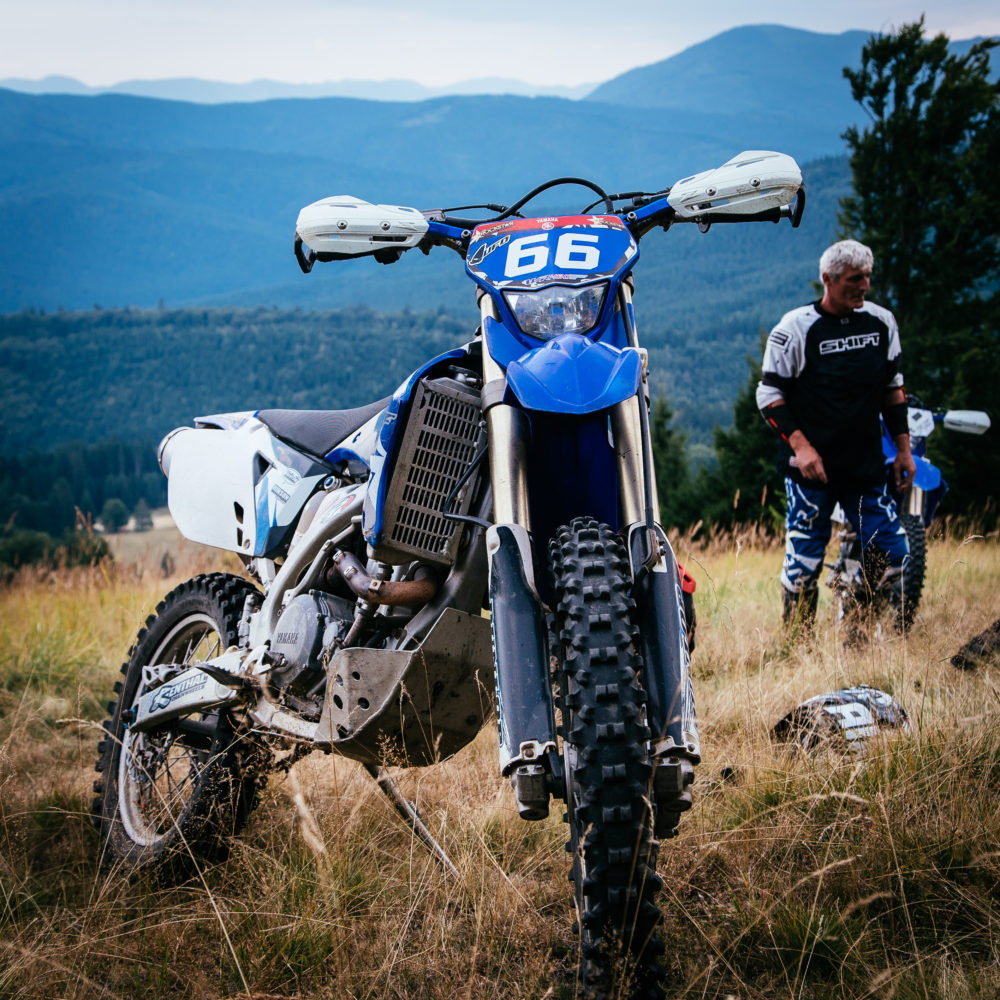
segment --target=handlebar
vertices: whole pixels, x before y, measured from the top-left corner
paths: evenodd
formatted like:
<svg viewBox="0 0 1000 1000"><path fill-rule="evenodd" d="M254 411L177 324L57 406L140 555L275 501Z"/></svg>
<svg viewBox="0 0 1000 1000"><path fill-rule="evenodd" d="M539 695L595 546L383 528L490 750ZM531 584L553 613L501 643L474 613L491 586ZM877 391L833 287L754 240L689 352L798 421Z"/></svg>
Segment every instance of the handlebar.
<svg viewBox="0 0 1000 1000"><path fill-rule="evenodd" d="M296 227L295 256L301 271L309 274L315 262L373 256L381 263L394 263L407 249L418 247L425 255L436 246L447 246L465 257L474 228L514 217L524 218L520 210L541 193L563 184L587 187L599 197L579 214L588 215L601 203L605 215L618 217L637 241L654 228L667 229L676 222L693 222L705 233L716 223L777 222L787 217L795 229L799 226L805 206L805 194L798 165L787 155L762 151L746 151L719 167L678 181L672 187L654 192L632 192L610 195L592 181L577 177L559 177L537 186L508 207L491 204L419 211L399 206L374 205L346 195L325 199L303 209ZM478 219L452 214L472 208L493 213Z"/></svg>
<svg viewBox="0 0 1000 1000"><path fill-rule="evenodd" d="M783 219L789 219L793 228L799 228L806 203L805 187L800 187L793 202L787 205L757 213L740 214L709 212L689 218L680 217L668 201L669 190L650 195L634 191L626 195L607 195L598 186L580 178L559 178L538 187L496 216L478 220L451 217L446 209L423 211L429 223L429 230L419 247L426 253L434 246L448 246L464 256L472 231L476 226L490 224L518 214L518 210L539 193L551 187L565 183L583 184L601 194L601 199L609 209L606 214L618 216L638 241L650 231L657 228L667 229L676 222L694 222L702 232L708 232L713 223L779 222ZM631 198L631 203L617 210L613 206L613 202L623 197Z"/></svg>

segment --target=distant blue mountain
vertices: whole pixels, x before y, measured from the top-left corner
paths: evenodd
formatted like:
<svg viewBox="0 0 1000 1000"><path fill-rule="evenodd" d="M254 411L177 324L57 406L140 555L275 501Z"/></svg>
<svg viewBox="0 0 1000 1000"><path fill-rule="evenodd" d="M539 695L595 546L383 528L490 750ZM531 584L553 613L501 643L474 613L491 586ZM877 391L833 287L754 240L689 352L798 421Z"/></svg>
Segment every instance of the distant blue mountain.
<svg viewBox="0 0 1000 1000"><path fill-rule="evenodd" d="M870 32L854 30L836 34L823 34L765 23L731 29L663 61L627 72L595 88L587 99L644 108L660 108L714 115L720 113L836 122L841 129L859 116L842 75L842 67L858 65L862 48Z"/></svg>
<svg viewBox="0 0 1000 1000"><path fill-rule="evenodd" d="M507 204L548 177L588 176L612 191L661 188L692 172L714 166L745 148L779 148L804 161L840 150L839 123L791 133L782 125L733 116L631 111L615 105L548 98L478 97L441 98L415 104L332 99L272 101L255 104L201 105L122 96L34 96L0 90L0 313L27 306L76 308L92 306L178 304L222 296L257 303L261 290L298 280L290 249L298 208L323 196L340 193L423 208L497 201ZM584 191L562 195L568 208L581 208L592 199Z"/></svg>
<svg viewBox="0 0 1000 1000"><path fill-rule="evenodd" d="M862 48L872 32L851 29L838 34L823 34L770 23L732 28L667 59L628 71L594 89L586 99L643 108L669 109L683 113L697 112L712 116L719 113L745 115L764 120L784 119L793 127L804 120L840 123L840 127L861 118L842 73L844 66L858 67ZM963 56L979 38L951 42L950 50Z"/></svg>
<svg viewBox="0 0 1000 1000"><path fill-rule="evenodd" d="M290 253L298 208L321 197L340 193L423 208L487 202L510 202L551 176L588 176L611 191L659 189L688 174L717 165L743 149L770 148L790 153L803 163L844 154L842 131L860 118L840 69L858 63L865 32L825 35L774 26L751 26L729 31L662 62L631 71L601 86L587 100L489 95L440 97L415 102L325 98L206 104L119 95L33 95L0 89L0 313L27 307L78 308L206 302L347 305L365 301L381 306L433 305L464 280L457 262L408 258L389 282L379 282L371 260L341 266L323 280L302 281ZM556 208L580 208L591 199L585 191L562 193Z"/></svg>
<svg viewBox="0 0 1000 1000"><path fill-rule="evenodd" d="M89 96L112 93L202 103L248 102L292 98L342 97L389 101L419 101L441 96L491 94L505 94L521 96L556 96L571 99L583 97L595 88L594 82L572 86L537 85L514 79L494 77L473 79L438 87L431 87L409 80L341 80L310 84L299 84L260 79L244 83L234 83L193 78L178 78L124 81L108 86L91 86L73 78L61 76L49 76L39 79L11 78L0 79L0 88L34 94L67 94Z"/></svg>

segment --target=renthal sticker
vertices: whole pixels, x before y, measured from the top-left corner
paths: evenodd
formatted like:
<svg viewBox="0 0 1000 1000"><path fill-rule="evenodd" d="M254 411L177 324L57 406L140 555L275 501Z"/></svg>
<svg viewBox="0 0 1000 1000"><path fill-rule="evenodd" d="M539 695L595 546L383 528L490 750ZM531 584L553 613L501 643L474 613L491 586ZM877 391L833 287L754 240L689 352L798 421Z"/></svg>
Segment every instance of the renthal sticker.
<svg viewBox="0 0 1000 1000"><path fill-rule="evenodd" d="M472 242L475 243L496 233L505 230L518 231L522 230L533 231L547 231L553 228L591 228L625 230L625 225L615 216L575 216L530 218L521 219L476 227L472 235Z"/></svg>
<svg viewBox="0 0 1000 1000"><path fill-rule="evenodd" d="M508 234L488 245L484 242L469 259L469 264L474 266L479 264L488 256L498 249L510 242L511 236Z"/></svg>
<svg viewBox="0 0 1000 1000"><path fill-rule="evenodd" d="M148 711L152 713L165 709L175 701L186 695L203 688L210 678L205 674L199 674L171 684L166 684L158 690L150 703Z"/></svg>
<svg viewBox="0 0 1000 1000"><path fill-rule="evenodd" d="M862 349L871 346L878 346L880 339L880 333L869 333L850 336L845 338L837 338L824 341L819 344L819 354L824 355Z"/></svg>

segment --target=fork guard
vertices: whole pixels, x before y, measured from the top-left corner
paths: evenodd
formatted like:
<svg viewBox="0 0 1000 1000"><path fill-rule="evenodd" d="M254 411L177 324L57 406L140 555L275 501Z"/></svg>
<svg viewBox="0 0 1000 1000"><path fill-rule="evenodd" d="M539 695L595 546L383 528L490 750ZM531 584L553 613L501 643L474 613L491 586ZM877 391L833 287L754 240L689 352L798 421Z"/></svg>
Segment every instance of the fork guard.
<svg viewBox="0 0 1000 1000"><path fill-rule="evenodd" d="M682 580L674 554L662 529L657 524L649 533L645 525L635 525L630 532L628 548L635 582L633 589L643 662L643 678L648 700L647 710L654 757L666 757L678 754L695 763L700 762L700 747L689 667L690 661L684 611ZM651 542L659 547L659 557L651 570L646 568L649 558L648 549Z"/></svg>
<svg viewBox="0 0 1000 1000"><path fill-rule="evenodd" d="M498 721L500 733L500 770L505 776L521 765L536 763L556 746L555 716L549 674L548 630L543 608L533 586L530 543L526 529L516 525L494 525L487 531L487 548L490 558L489 592L496 668Z"/></svg>

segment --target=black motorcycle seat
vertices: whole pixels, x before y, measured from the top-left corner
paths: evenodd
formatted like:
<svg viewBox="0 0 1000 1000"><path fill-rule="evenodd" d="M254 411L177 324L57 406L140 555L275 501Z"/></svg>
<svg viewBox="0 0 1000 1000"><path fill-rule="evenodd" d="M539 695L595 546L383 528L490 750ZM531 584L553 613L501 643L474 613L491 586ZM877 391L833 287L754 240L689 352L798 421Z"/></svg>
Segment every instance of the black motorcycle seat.
<svg viewBox="0 0 1000 1000"><path fill-rule="evenodd" d="M362 407L342 410L312 410L270 409L257 411L256 417L262 422L278 437L296 447L316 456L324 456L388 405L391 396Z"/></svg>

